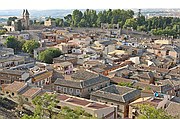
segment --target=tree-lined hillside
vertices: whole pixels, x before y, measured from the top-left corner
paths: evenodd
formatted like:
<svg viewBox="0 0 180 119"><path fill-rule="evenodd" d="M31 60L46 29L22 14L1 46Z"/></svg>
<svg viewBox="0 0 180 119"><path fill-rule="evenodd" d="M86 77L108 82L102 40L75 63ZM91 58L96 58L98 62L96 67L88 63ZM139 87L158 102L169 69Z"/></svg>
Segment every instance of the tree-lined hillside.
<svg viewBox="0 0 180 119"><path fill-rule="evenodd" d="M112 9L100 11L97 14L96 10L94 10L88 9L83 12L79 10L75 9L72 13L65 16L64 19L58 18L54 19L54 18L51 19L55 20L57 26L62 27L100 27L101 23L108 23L110 28L112 25L113 24L120 24L118 25L122 28L128 29L126 28L132 28L135 30L147 32L150 32L155 35L160 35L177 37L180 36L180 18L170 17L154 17L147 19L142 15L138 15L137 18L134 18L134 11L130 10L117 9L113 10Z"/></svg>

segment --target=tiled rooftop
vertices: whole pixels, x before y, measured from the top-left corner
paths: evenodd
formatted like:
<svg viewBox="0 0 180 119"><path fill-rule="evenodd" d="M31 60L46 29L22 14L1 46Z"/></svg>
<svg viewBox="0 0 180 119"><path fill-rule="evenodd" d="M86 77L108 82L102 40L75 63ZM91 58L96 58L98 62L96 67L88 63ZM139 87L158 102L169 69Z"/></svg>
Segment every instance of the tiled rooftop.
<svg viewBox="0 0 180 119"><path fill-rule="evenodd" d="M179 106L180 108L180 103L172 102L170 102L170 103L166 109L165 110L167 113L173 116L175 116L180 117L180 110Z"/></svg>
<svg viewBox="0 0 180 119"><path fill-rule="evenodd" d="M142 98L140 99L142 100L138 99L130 104L131 105L145 104L151 105L152 106L157 107L158 105L162 100L162 99L155 98L149 97L145 97L147 98Z"/></svg>
<svg viewBox="0 0 180 119"><path fill-rule="evenodd" d="M21 88L25 87L26 83L22 82L14 81L13 83L5 87L4 90L6 90L14 92L18 92Z"/></svg>
<svg viewBox="0 0 180 119"><path fill-rule="evenodd" d="M31 98L36 94L39 92L40 92L41 88L31 88L29 89L22 94L23 96L27 97L31 97Z"/></svg>
<svg viewBox="0 0 180 119"><path fill-rule="evenodd" d="M60 102L63 101L74 104L81 106L82 106L94 109L99 109L109 107L108 105L102 103L89 100L82 98L80 98L68 95L62 94L61 93L58 97L59 100L60 98Z"/></svg>
<svg viewBox="0 0 180 119"><path fill-rule="evenodd" d="M15 70L3 69L5 70L0 70L0 73L5 74L19 75L21 75L25 72L20 70Z"/></svg>
<svg viewBox="0 0 180 119"><path fill-rule="evenodd" d="M98 74L87 71L81 70L77 71L76 73L72 74L72 78L75 80L85 80L98 77Z"/></svg>
<svg viewBox="0 0 180 119"><path fill-rule="evenodd" d="M44 71L46 72L42 72L34 75L33 78L34 83L35 82L46 79L47 78L51 76L52 76L52 71Z"/></svg>
<svg viewBox="0 0 180 119"><path fill-rule="evenodd" d="M124 94L134 90L134 89L123 86L110 86L109 88L105 88L101 90L103 91L116 94L120 95L124 95Z"/></svg>
<svg viewBox="0 0 180 119"><path fill-rule="evenodd" d="M100 98L104 98L110 100L121 102L128 102L135 99L139 96L140 98L140 94L141 92L139 90L123 86L113 85L111 85L109 86L91 93L91 96L99 97Z"/></svg>
<svg viewBox="0 0 180 119"><path fill-rule="evenodd" d="M108 107L108 106L104 104L105 105L97 103L93 103L87 106L88 107L96 109L100 109L103 108Z"/></svg>
<svg viewBox="0 0 180 119"><path fill-rule="evenodd" d="M56 63L56 65L61 65L59 66L65 67L73 64L70 62L62 62L60 63Z"/></svg>
<svg viewBox="0 0 180 119"><path fill-rule="evenodd" d="M86 61L83 63L87 64L96 65L101 63L98 61Z"/></svg>
<svg viewBox="0 0 180 119"><path fill-rule="evenodd" d="M63 95L59 95L58 97L59 99L64 101L65 100L69 98L69 96Z"/></svg>
<svg viewBox="0 0 180 119"><path fill-rule="evenodd" d="M69 102L80 105L85 106L88 104L89 104L89 102L85 100L76 98L71 98L71 97L65 102Z"/></svg>

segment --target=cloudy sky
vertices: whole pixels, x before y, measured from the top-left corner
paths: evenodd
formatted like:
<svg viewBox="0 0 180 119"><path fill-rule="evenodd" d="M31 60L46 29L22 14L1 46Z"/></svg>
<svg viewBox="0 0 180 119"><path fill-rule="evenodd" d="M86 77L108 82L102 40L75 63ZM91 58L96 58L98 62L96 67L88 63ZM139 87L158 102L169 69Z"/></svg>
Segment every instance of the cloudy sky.
<svg viewBox="0 0 180 119"><path fill-rule="evenodd" d="M40 9L38 10L47 9L88 9L86 8L93 9L106 9L110 8L112 9L116 9L121 8L119 9L126 8L180 8L180 0L1 0L0 4L0 8L1 10L10 9Z"/></svg>

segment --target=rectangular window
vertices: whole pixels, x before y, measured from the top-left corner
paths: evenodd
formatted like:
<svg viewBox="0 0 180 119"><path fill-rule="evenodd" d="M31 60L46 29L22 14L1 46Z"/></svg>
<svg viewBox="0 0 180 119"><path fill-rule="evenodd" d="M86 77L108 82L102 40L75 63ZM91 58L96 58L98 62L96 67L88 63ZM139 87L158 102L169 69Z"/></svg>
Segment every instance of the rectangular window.
<svg viewBox="0 0 180 119"><path fill-rule="evenodd" d="M78 89L76 89L76 94L79 95L80 94L80 90Z"/></svg>
<svg viewBox="0 0 180 119"><path fill-rule="evenodd" d="M57 86L56 89L57 91L61 91L62 89L62 87L61 86Z"/></svg>
<svg viewBox="0 0 180 119"><path fill-rule="evenodd" d="M71 93L73 93L73 89L71 87L69 90L69 93L73 94Z"/></svg>
<svg viewBox="0 0 180 119"><path fill-rule="evenodd" d="M67 88L65 86L63 89L64 94L65 93L67 93Z"/></svg>
<svg viewBox="0 0 180 119"><path fill-rule="evenodd" d="M91 92L91 88L88 88L88 92Z"/></svg>

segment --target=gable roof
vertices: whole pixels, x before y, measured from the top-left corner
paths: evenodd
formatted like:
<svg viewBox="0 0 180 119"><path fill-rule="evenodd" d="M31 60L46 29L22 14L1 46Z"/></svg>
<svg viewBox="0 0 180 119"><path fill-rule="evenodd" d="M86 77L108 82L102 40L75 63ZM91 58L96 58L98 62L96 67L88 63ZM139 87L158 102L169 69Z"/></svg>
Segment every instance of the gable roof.
<svg viewBox="0 0 180 119"><path fill-rule="evenodd" d="M28 85L26 83L22 82L14 81L13 83L5 87L4 90L8 91L15 92L19 93L21 89L26 87Z"/></svg>
<svg viewBox="0 0 180 119"><path fill-rule="evenodd" d="M40 72L36 74L33 76L32 75L33 82L37 82L38 81L43 80L49 77L52 77L52 73L54 72L51 71L42 71L44 72Z"/></svg>
<svg viewBox="0 0 180 119"><path fill-rule="evenodd" d="M0 74L4 74L17 75L21 75L25 73L25 71L17 70L3 69L4 70L0 70Z"/></svg>
<svg viewBox="0 0 180 119"><path fill-rule="evenodd" d="M65 61L67 62L56 63L54 64L58 66L58 65L62 67L65 67L73 64L70 62Z"/></svg>
<svg viewBox="0 0 180 119"><path fill-rule="evenodd" d="M80 72L74 75L70 80L66 79L58 79L53 83L56 85L60 85L69 87L80 88L84 88L88 86L94 85L98 83L100 83L106 81L110 81L110 79L109 78L102 75L94 75L94 74L90 72L90 74L88 74L87 70L86 73L81 72L83 73L81 74ZM82 75L84 76L81 76Z"/></svg>
<svg viewBox="0 0 180 119"><path fill-rule="evenodd" d="M60 103L67 103L69 106L69 104L71 105L73 104L74 106L74 104L79 106L83 108L86 108L95 110L111 107L115 107L112 105L110 105L98 102L91 100L86 99L77 97L64 94L59 94L57 98L60 100Z"/></svg>
<svg viewBox="0 0 180 119"><path fill-rule="evenodd" d="M101 97L107 99L116 101L125 103L131 101L135 99L139 96L140 98L140 94L141 94L139 90L123 86L114 85L110 85L110 86L104 88L100 90L96 91L90 94L98 97Z"/></svg>
<svg viewBox="0 0 180 119"><path fill-rule="evenodd" d="M22 94L23 96L27 97L34 98L34 96L38 95L41 91L43 89L39 88L33 87L29 89Z"/></svg>
<svg viewBox="0 0 180 119"><path fill-rule="evenodd" d="M74 79L72 80L88 80L89 79L98 77L98 74L87 71L83 70L80 70L75 73L71 75L73 76L70 76Z"/></svg>

